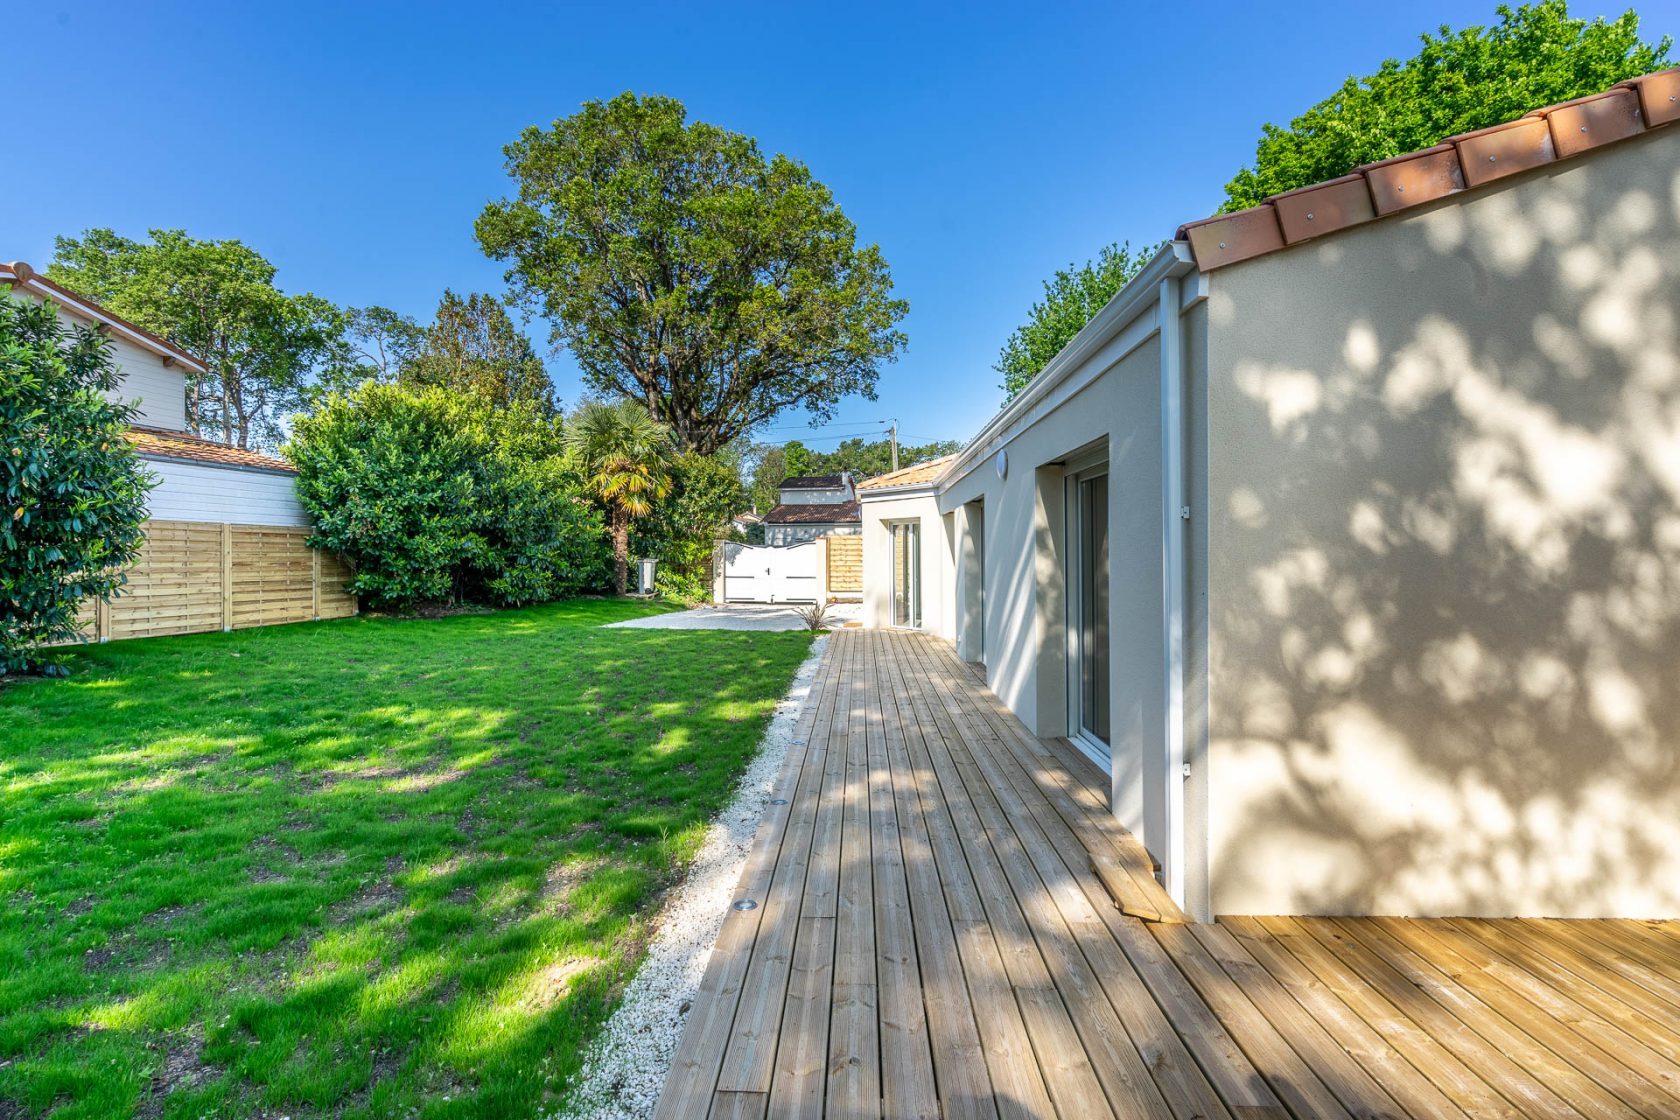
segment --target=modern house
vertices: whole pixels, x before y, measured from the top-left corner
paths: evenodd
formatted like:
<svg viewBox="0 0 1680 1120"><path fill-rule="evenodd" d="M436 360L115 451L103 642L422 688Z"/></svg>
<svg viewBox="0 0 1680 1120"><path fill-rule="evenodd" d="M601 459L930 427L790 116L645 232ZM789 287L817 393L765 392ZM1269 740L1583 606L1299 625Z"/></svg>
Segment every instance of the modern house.
<svg viewBox="0 0 1680 1120"><path fill-rule="evenodd" d="M98 331L108 339L122 379L112 396L137 408L137 423L125 433L156 481L148 497L147 545L124 590L112 603L88 608L90 637L121 638L239 627L356 614L356 598L343 591L350 574L336 558L316 553L304 543L311 522L294 494L295 468L282 459L199 438L187 431L187 378L208 372L198 358L55 283L19 261L0 264L0 282L15 296L52 303L65 323Z"/></svg>
<svg viewBox="0 0 1680 1120"><path fill-rule="evenodd" d="M785 479L779 486L779 503L763 516L766 545L779 547L801 543L832 535L855 535L862 531L855 484L848 472L816 476L796 476Z"/></svg>
<svg viewBox="0 0 1680 1120"><path fill-rule="evenodd" d="M1147 846L1171 895L1192 914L1680 916L1680 125L1680 70L1669 70L1185 227L959 455L869 481L861 489L866 626L918 628L946 637L1035 735L1067 738L1110 774L1110 811Z"/></svg>

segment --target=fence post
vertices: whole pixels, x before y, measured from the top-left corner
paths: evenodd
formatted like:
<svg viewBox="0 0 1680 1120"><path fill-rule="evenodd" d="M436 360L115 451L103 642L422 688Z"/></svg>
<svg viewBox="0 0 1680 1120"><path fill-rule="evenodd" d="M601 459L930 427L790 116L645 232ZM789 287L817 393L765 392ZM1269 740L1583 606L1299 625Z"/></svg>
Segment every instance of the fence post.
<svg viewBox="0 0 1680 1120"><path fill-rule="evenodd" d="M223 625L224 632L231 631L233 627L233 543L232 525L228 523L221 523L222 557Z"/></svg>
<svg viewBox="0 0 1680 1120"><path fill-rule="evenodd" d="M321 562L319 549L310 549L312 560L312 616L314 620L320 620L321 580Z"/></svg>
<svg viewBox="0 0 1680 1120"><path fill-rule="evenodd" d="M111 625L110 616L110 605L106 598L100 597L95 600L95 636L97 642L108 642L110 638Z"/></svg>
<svg viewBox="0 0 1680 1120"><path fill-rule="evenodd" d="M714 541L712 587L714 603L719 606L726 604L726 565L727 561L726 548L726 543L722 541Z"/></svg>

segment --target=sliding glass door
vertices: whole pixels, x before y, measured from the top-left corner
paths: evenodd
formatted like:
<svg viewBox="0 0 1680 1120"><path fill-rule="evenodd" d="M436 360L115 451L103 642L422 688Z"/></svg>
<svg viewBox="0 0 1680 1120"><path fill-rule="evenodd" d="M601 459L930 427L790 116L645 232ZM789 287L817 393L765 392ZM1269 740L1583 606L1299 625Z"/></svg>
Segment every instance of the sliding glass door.
<svg viewBox="0 0 1680 1120"><path fill-rule="evenodd" d="M919 629L921 625L921 591L920 522L902 522L891 525L892 617L892 626Z"/></svg>
<svg viewBox="0 0 1680 1120"><path fill-rule="evenodd" d="M1070 643L1074 672L1070 675L1073 740L1106 767L1109 760L1110 728L1110 681L1108 483L1107 473L1089 473L1076 476L1070 486Z"/></svg>

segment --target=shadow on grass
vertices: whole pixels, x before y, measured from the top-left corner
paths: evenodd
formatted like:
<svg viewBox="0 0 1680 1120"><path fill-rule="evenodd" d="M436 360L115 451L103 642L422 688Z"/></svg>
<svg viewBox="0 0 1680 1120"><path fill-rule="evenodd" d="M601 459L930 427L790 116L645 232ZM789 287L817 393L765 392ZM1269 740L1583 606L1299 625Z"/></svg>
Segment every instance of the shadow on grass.
<svg viewBox="0 0 1680 1120"><path fill-rule="evenodd" d="M430 621L369 619L116 644L78 652L69 681L21 682L0 693L7 742L0 777L0 1104L59 1116L323 1114L515 1117L548 1109L639 958L656 898L695 850L808 647L809 635L603 630L598 625L646 610L617 602L582 603Z"/></svg>

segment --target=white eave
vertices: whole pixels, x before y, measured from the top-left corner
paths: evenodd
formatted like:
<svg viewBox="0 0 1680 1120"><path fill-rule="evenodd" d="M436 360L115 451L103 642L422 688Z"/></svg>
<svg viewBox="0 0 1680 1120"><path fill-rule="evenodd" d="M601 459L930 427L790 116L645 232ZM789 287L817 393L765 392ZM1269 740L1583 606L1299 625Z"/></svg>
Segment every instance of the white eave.
<svg viewBox="0 0 1680 1120"><path fill-rule="evenodd" d="M0 262L0 282L55 303L74 316L96 323L111 333L163 359L166 365L179 365L189 372L203 374L209 372L204 364L185 351L166 342L41 276L24 262Z"/></svg>

